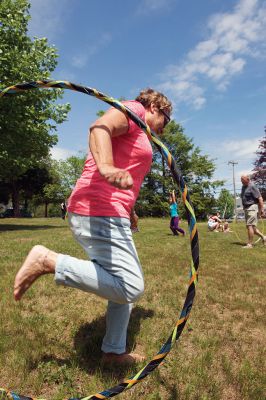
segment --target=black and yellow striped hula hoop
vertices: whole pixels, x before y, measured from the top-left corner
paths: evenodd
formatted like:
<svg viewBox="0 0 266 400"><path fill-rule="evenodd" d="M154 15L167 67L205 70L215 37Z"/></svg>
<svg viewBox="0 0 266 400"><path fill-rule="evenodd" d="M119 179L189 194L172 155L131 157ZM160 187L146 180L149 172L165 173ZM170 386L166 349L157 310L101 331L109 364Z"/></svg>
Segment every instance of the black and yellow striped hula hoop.
<svg viewBox="0 0 266 400"><path fill-rule="evenodd" d="M190 199L187 187L181 174L172 156L166 147L144 121L140 119L137 115L119 101L100 92L92 88L79 85L66 81L39 80L15 85L0 90L0 97L7 97L28 90L40 88L55 88L68 89L86 94L97 98L109 104L122 112L144 130L166 161L171 171L173 178L182 194L182 199L186 210L189 229L190 233L191 251L190 277L187 291L182 310L173 330L165 343L151 361L134 376L124 380L115 386L89 396L78 398L70 398L74 400L104 399L116 396L124 391L129 389L141 381L160 365L182 333L188 319L193 303L196 291L196 286L198 279L199 255L199 242L195 214ZM4 395L11 399L18 400L34 400L33 398L16 394L4 388L0 388L0 394Z"/></svg>

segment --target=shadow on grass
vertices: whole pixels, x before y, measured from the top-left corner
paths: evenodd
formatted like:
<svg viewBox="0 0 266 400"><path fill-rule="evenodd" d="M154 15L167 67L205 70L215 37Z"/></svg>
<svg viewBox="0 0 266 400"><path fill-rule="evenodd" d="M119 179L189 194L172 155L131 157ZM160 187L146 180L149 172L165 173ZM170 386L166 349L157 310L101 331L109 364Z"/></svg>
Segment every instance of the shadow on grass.
<svg viewBox="0 0 266 400"><path fill-rule="evenodd" d="M164 398L167 400L181 400L181 396L178 389L177 388L174 384L167 384L167 381L166 383L165 378L161 377L160 372L158 374L160 380L163 381L169 395L166 397Z"/></svg>
<svg viewBox="0 0 266 400"><path fill-rule="evenodd" d="M247 244L243 242L238 242L240 241L236 242L232 242L233 245L243 246Z"/></svg>
<svg viewBox="0 0 266 400"><path fill-rule="evenodd" d="M5 224L0 224L0 232L11 231L30 230L34 230L53 229L65 229L65 226L44 225L21 225L17 224L13 225Z"/></svg>
<svg viewBox="0 0 266 400"><path fill-rule="evenodd" d="M91 323L81 326L74 339L74 344L77 356L79 367L90 373L101 367L101 348L102 340L105 334L105 316L98 318ZM127 346L129 350L133 349L136 340L136 336L140 330L142 319L151 318L154 314L153 310L148 310L137 305L132 311L128 329ZM124 375L125 371L125 367L121 368L116 368L116 373ZM109 372L107 368L104 368L105 372ZM111 372L114 376L114 368ZM117 374L115 374L116 378Z"/></svg>
<svg viewBox="0 0 266 400"><path fill-rule="evenodd" d="M101 362L101 346L105 331L105 316L95 319L93 322L81 325L74 338L74 353L73 358L60 359L53 355L49 354L45 355L42 359L38 360L38 364L43 363L57 365L59 369L64 366L71 368L76 365L87 373L92 374L96 373L100 375L118 380L122 379L137 372L141 368L142 364L131 367L127 367L123 366L119 367L116 366L110 367L103 366ZM134 345L136 337L141 327L141 321L147 318L151 318L154 314L153 310L148 310L137 305L132 311L128 331L128 348L132 349ZM37 367L36 362L30 367L33 369Z"/></svg>

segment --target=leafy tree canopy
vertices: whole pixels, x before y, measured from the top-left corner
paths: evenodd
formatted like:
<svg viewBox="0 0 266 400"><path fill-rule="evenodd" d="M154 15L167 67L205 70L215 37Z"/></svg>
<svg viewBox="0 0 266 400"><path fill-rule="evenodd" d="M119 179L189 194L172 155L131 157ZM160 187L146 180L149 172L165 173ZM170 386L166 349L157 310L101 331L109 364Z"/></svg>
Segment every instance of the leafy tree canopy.
<svg viewBox="0 0 266 400"><path fill-rule="evenodd" d="M74 187L77 180L80 176L82 172L86 158L86 155L79 154L81 156L72 156L64 160L57 162L57 171L62 189L65 194L64 198L66 199L70 196L71 192Z"/></svg>
<svg viewBox="0 0 266 400"><path fill-rule="evenodd" d="M182 126L174 121L171 121L167 126L161 139L167 147L175 160L176 164L188 186L190 195L197 217L204 219L217 203L213 195L214 190L224 182L220 181L212 181L211 179L215 170L214 160L209 159L209 157L201 154L199 147L195 146L192 139L186 136ZM168 194L170 190L177 189L177 185L173 181L170 171L163 160L158 150L154 151L153 162L150 174L145 179L136 208L140 215L168 215ZM184 209L180 202L180 210L184 217Z"/></svg>
<svg viewBox="0 0 266 400"><path fill-rule="evenodd" d="M232 194L226 189L222 189L219 195L217 202L217 206L222 218L229 218L233 217L234 213L234 198Z"/></svg>
<svg viewBox="0 0 266 400"><path fill-rule="evenodd" d="M40 162L48 156L50 148L57 143L56 126L66 120L70 108L69 104L57 104L57 99L62 97L62 90L32 90L18 95L4 97L0 99L0 180L12 182L14 186L13 201L18 210L18 191L16 187L16 180L27 171L38 166ZM27 27L30 17L29 13L30 5L28 0L0 0L0 84L2 88L17 83L49 78L51 73L56 68L58 55L55 47L48 45L46 38L30 38L27 33Z"/></svg>

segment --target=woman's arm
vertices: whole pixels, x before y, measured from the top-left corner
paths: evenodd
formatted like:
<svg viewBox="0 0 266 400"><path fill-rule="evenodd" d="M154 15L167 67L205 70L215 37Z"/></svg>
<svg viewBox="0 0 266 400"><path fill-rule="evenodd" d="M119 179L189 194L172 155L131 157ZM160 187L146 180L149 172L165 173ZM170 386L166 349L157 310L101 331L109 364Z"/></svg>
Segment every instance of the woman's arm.
<svg viewBox="0 0 266 400"><path fill-rule="evenodd" d="M128 121L126 117L122 112L115 109L110 109L90 127L90 149L100 173L110 184L121 189L130 189L133 185L133 181L129 172L125 170L117 168L114 166L111 137L113 137L122 135L127 133L128 129Z"/></svg>
<svg viewBox="0 0 266 400"><path fill-rule="evenodd" d="M173 189L172 194L172 199L173 203L176 203L176 199L175 192Z"/></svg>

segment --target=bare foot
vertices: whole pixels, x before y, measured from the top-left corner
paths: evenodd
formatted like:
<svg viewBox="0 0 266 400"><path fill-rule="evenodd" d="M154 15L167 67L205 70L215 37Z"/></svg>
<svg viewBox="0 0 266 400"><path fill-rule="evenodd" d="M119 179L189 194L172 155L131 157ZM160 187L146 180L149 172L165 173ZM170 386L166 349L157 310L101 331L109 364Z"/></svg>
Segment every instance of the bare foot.
<svg viewBox="0 0 266 400"><path fill-rule="evenodd" d="M250 249L254 247L251 243L247 243L244 247L243 245L242 248Z"/></svg>
<svg viewBox="0 0 266 400"><path fill-rule="evenodd" d="M145 357L140 355L136 353L125 353L121 354L111 353L103 353L102 359L102 363L106 365L110 365L114 364L119 365L132 365L139 362L143 362L145 359Z"/></svg>
<svg viewBox="0 0 266 400"><path fill-rule="evenodd" d="M16 301L20 300L22 296L29 288L38 277L44 274L53 272L53 269L46 266L45 260L50 250L45 247L40 245L37 245L32 248L22 266L18 272L15 279L14 288L14 297Z"/></svg>

